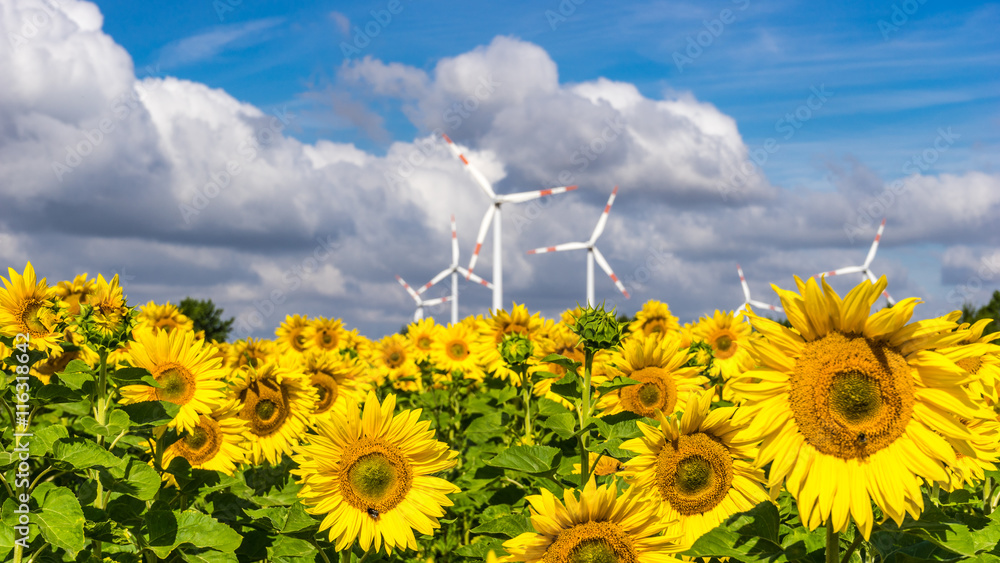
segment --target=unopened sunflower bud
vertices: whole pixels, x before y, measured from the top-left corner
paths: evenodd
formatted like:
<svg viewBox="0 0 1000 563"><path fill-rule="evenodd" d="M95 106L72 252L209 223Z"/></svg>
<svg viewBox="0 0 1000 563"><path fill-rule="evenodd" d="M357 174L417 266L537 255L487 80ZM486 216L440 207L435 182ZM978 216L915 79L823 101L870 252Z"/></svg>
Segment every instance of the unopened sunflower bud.
<svg viewBox="0 0 1000 563"><path fill-rule="evenodd" d="M509 366L521 365L526 364L533 353L533 344L527 337L519 333L511 333L503 336L502 342L497 346L501 356Z"/></svg>
<svg viewBox="0 0 1000 563"><path fill-rule="evenodd" d="M623 337L623 333L627 326L617 321L614 310L605 312L603 304L598 308L591 306L584 310L577 318L575 323L570 327L573 332L579 336L584 347L593 351L613 349L618 347Z"/></svg>

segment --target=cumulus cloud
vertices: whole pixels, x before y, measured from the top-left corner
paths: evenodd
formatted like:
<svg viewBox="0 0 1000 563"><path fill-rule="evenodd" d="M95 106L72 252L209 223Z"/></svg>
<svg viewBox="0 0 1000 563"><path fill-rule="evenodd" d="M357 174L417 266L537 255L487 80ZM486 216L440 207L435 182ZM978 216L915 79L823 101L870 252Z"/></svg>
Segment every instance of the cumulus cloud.
<svg viewBox="0 0 1000 563"><path fill-rule="evenodd" d="M445 267L450 258L448 216L457 214L463 264L467 261L488 200L440 140L446 132L501 194L572 183L581 190L504 208L505 303L515 300L551 316L584 298L584 253L525 256L527 248L588 238L613 185L622 186L600 247L635 297L627 303L599 273L597 296L632 312L650 297L665 300L686 320L717 308L735 309L743 299L734 265L741 261L756 299L774 301L768 282L791 286L791 273L806 275L862 260L882 214L891 218L875 270L889 275L894 295L923 292L894 250L932 242L973 246L980 257L1000 243L990 221L1000 209L1000 175L975 172L958 175L914 175L887 183L855 160L834 165L835 191L809 192L774 186L751 165L737 122L691 92L647 98L634 85L600 78L574 84L560 83L557 65L541 47L509 36L439 61L430 70L367 58L340 67L334 88L350 126L384 132L383 117L368 106L391 100L419 131L413 139L388 142L383 155L330 139L307 144L290 135L299 116L285 108L259 108L201 84L134 67L130 55L101 30L102 16L93 3L65 0L58 11L39 0L12 0L1 4L0 32L21 36L33 13L48 9L49 19L21 42L0 42L0 152L0 260L19 269L28 258L52 282L81 273L129 272L132 302L178 300L187 295L212 298L255 335L268 335L287 313L336 316L374 338L396 330L412 316L412 301L394 281L395 273L418 285ZM491 302L487 290L462 285L462 314L483 313ZM944 269L969 268L970 258L952 249L943 260ZM492 239L488 238L476 272L489 279ZM226 47L224 36L203 50Z"/></svg>

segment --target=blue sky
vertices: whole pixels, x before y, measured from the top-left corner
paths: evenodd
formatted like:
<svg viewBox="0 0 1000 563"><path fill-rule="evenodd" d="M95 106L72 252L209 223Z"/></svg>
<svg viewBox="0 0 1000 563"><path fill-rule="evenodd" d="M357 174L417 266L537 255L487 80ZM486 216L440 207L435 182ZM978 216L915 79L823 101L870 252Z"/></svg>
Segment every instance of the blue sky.
<svg viewBox="0 0 1000 563"><path fill-rule="evenodd" d="M389 23L376 23L390 1L349 2L188 0L166 3L60 0L61 10L21 47L0 53L0 82L12 85L0 97L0 170L18 189L0 216L0 260L18 267L30 258L52 281L87 272L131 272L134 302L210 296L240 319L261 311L275 289L288 293L253 333L267 336L286 314L332 315L374 338L395 330L412 315L412 303L393 281L394 273L420 284L447 264L448 214L458 213L462 263L467 262L485 203L454 159L440 145L405 183L388 185L385 179L438 128L447 130L503 193L543 186L572 164L574 152L613 117L627 123L626 133L573 178L582 188L541 207L513 210L505 220L506 297L553 317L580 298L580 256L524 257L527 248L587 237L613 184L622 185L601 247L621 278L631 278L632 301L624 301L605 277L598 275L598 295L634 312L648 299L663 299L685 321L741 302L734 264L742 262L756 298L768 299L768 284L862 261L881 215L889 220L873 270L889 275L891 292L928 301L917 317L945 313L967 299L984 303L1000 280L1000 42L1000 4L976 2L768 2L757 0L698 2L415 2L399 0ZM178 213L240 152L240 140L259 132L274 114L288 117L226 189L192 220ZM115 96L138 88L150 94L78 163L52 174L115 107ZM452 130L442 118L484 78L496 74L500 90ZM292 290L289 275L326 236L338 243L332 259ZM16 33L47 5L41 0L0 0L7 34ZM719 198L721 186L750 158L763 169L735 198ZM461 314L485 314L488 294L469 288ZM343 50L365 28L378 32L346 59ZM650 280L635 274L660 254L668 257ZM477 271L488 278L492 241L488 240ZM899 189L885 208L870 207L898 181ZM846 231L867 215L855 237ZM855 278L833 282L845 292Z"/></svg>

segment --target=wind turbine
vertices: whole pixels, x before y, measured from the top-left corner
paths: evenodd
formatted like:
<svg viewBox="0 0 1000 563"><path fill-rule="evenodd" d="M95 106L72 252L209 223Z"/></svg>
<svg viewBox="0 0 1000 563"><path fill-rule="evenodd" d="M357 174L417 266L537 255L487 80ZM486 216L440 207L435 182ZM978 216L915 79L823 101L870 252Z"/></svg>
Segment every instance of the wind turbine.
<svg viewBox="0 0 1000 563"><path fill-rule="evenodd" d="M441 133L452 153L464 164L466 169L490 199L491 203L482 220L474 251L469 264L466 278L470 279L491 222L493 222L493 301L492 306L494 310L501 310L503 306L502 242L502 234L501 206L506 203L521 203L549 195L561 193L577 189L576 185L511 194L496 194L488 180L473 166L459 150L448 135Z"/></svg>
<svg viewBox="0 0 1000 563"><path fill-rule="evenodd" d="M878 280L871 271L870 266L874 258L887 220L884 217L877 231L876 236L863 264L859 266L850 266L823 273L817 274L813 277L825 276L830 277L838 275L853 273L863 273L873 284ZM894 306L895 302L885 289L882 293L890 306Z"/></svg>
<svg viewBox="0 0 1000 563"><path fill-rule="evenodd" d="M445 296L444 297L427 300L422 300L418 293L411 288L399 275L395 275L396 279L399 282L415 301L417 306L414 316L414 321L421 321L424 317L424 306L434 306L445 302L449 300L449 297Z"/></svg>
<svg viewBox="0 0 1000 563"><path fill-rule="evenodd" d="M417 290L417 294L421 295L428 289L442 280L450 274L452 277L451 281L452 287L451 286L452 295L450 300L452 304L451 321L453 325L459 323L458 312L458 274L460 273L468 279L486 287L492 289L493 285L459 265L459 250L455 218L452 214L451 219L452 247L452 262L448 267L439 273L430 281Z"/></svg>
<svg viewBox="0 0 1000 563"><path fill-rule="evenodd" d="M594 262L595 258L601 267L609 276L626 298L631 297L622 283L613 272L609 264L595 245L597 240L603 232L608 218L609 213L618 191L618 186L615 186L588 242L574 242L529 250L526 254L539 254L543 253L586 249L588 253L587 258L587 305L595 305L594 290Z"/></svg>
<svg viewBox="0 0 1000 563"><path fill-rule="evenodd" d="M737 269L745 298L745 302L735 311L738 313L746 309L748 305L768 309L775 312L784 313L783 309L758 300L753 300L750 295L750 290L745 278L742 270L739 264L737 264Z"/></svg>

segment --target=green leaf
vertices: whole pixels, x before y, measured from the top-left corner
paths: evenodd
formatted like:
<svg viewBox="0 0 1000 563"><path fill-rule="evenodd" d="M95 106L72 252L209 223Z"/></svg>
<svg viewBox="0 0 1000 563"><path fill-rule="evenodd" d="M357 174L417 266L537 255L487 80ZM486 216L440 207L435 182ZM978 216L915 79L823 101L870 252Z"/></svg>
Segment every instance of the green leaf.
<svg viewBox="0 0 1000 563"><path fill-rule="evenodd" d="M541 473L551 470L554 465L554 459L560 453L557 448L546 446L512 446L501 452L492 459L485 463L489 466L516 470L531 473Z"/></svg>
<svg viewBox="0 0 1000 563"><path fill-rule="evenodd" d="M192 549L180 549L179 551L183 560L189 563L238 563L238 558L235 553L229 552L222 552L210 549L202 549L198 550Z"/></svg>
<svg viewBox="0 0 1000 563"><path fill-rule="evenodd" d="M190 544L199 548L210 548L233 554L243 541L242 536L230 527L202 513L191 510L182 512L164 510L165 504L159 503L156 510L150 510L145 517L149 536L148 543L152 551L159 557L165 557L181 544Z"/></svg>
<svg viewBox="0 0 1000 563"><path fill-rule="evenodd" d="M118 468L108 471L102 470L99 474L100 481L106 490L130 495L140 500L152 500L160 488L161 480L160 475L150 466L134 457L129 457L126 463L123 459L124 469Z"/></svg>
<svg viewBox="0 0 1000 563"><path fill-rule="evenodd" d="M455 553L461 556L481 559L485 559L489 551L493 550L498 557L503 556L506 552L503 548L503 540L488 536L480 536L473 539L471 544L459 547Z"/></svg>
<svg viewBox="0 0 1000 563"><path fill-rule="evenodd" d="M969 515L957 515L951 518L932 504L929 499L925 499L925 509L919 520L915 521L908 516L898 529L931 542L949 551L968 557L993 548L1000 542L1000 512L993 513L988 518ZM894 523L888 522L881 527L888 532L895 528Z"/></svg>
<svg viewBox="0 0 1000 563"><path fill-rule="evenodd" d="M503 424L503 417L501 412L494 412L476 418L471 422L465 432L467 437L469 437L473 442L482 443L492 438L499 437L505 433L506 429Z"/></svg>
<svg viewBox="0 0 1000 563"><path fill-rule="evenodd" d="M603 394L612 392L619 389L633 385L640 384L641 382L626 377L618 376L613 379L612 381L606 382L597 387L598 391Z"/></svg>
<svg viewBox="0 0 1000 563"><path fill-rule="evenodd" d="M472 533L483 534L499 534L507 536L509 538L513 538L525 532L534 532L529 517L518 515L508 515L497 519L493 519L471 530Z"/></svg>
<svg viewBox="0 0 1000 563"><path fill-rule="evenodd" d="M68 431L66 427L62 425L47 425L33 431L34 435L31 439L29 447L31 456L36 456L40 457L52 453L54 442L62 438L68 438Z"/></svg>
<svg viewBox="0 0 1000 563"><path fill-rule="evenodd" d="M152 376L150 372L146 368L130 367L118 369L111 373L110 377L118 386L137 385L145 385L153 387L161 387Z"/></svg>
<svg viewBox="0 0 1000 563"><path fill-rule="evenodd" d="M122 405L119 408L124 411L135 425L160 425L168 423L175 418L180 409L179 405L166 401L147 401L144 402Z"/></svg>
<svg viewBox="0 0 1000 563"><path fill-rule="evenodd" d="M561 404L545 397L534 400L533 404L537 406L537 412L538 416L543 417L566 413L571 413L571 411Z"/></svg>
<svg viewBox="0 0 1000 563"><path fill-rule="evenodd" d="M53 457L57 460L67 463L78 469L100 468L109 469L123 469L123 461L106 450L93 441L85 438L61 438L53 443Z"/></svg>
<svg viewBox="0 0 1000 563"><path fill-rule="evenodd" d="M305 558L311 563L314 559L317 553L316 548L309 542L305 540L282 535L276 538L273 545L268 548L268 554L272 559L283 558Z"/></svg>
<svg viewBox="0 0 1000 563"><path fill-rule="evenodd" d="M69 387L57 384L51 383L41 387L38 391L34 393L33 398L44 404L72 402L79 401L84 395L82 391L74 390Z"/></svg>
<svg viewBox="0 0 1000 563"><path fill-rule="evenodd" d="M571 438L575 434L576 428L576 418L573 414L567 413L552 415L543 421L543 426L554 431L560 438L565 439Z"/></svg>
<svg viewBox="0 0 1000 563"><path fill-rule="evenodd" d="M39 530L44 539L56 547L65 549L74 556L85 547L86 543L83 532L85 521L82 509L75 495L69 488L59 487L50 482L43 482L32 492L32 496L38 504L38 512L32 515L32 522L38 525Z"/></svg>
<svg viewBox="0 0 1000 563"><path fill-rule="evenodd" d="M94 374L89 365L80 360L71 360L64 371L56 374L57 380L71 389L80 390L86 382L95 380Z"/></svg>
<svg viewBox="0 0 1000 563"><path fill-rule="evenodd" d="M557 354L550 354L542 359L542 363L549 363L557 365L569 371L577 371L583 364L575 361L565 356Z"/></svg>
<svg viewBox="0 0 1000 563"><path fill-rule="evenodd" d="M107 437L116 436L131 426L131 421L128 415L121 410L115 410L110 415L108 423L104 425L99 424L97 420L90 416L81 418L79 422L84 430L91 434Z"/></svg>
<svg viewBox="0 0 1000 563"><path fill-rule="evenodd" d="M581 385L579 383L580 377L572 373L569 373L561 379L555 382L551 386L551 391L565 398L570 400L582 398L582 394L580 390Z"/></svg>
<svg viewBox="0 0 1000 563"><path fill-rule="evenodd" d="M731 557L745 562L765 560L773 560L783 555L783 549L778 543L779 515L776 507L768 500L759 504L748 512L730 517L725 523L698 538L692 547L681 555L696 557Z"/></svg>

